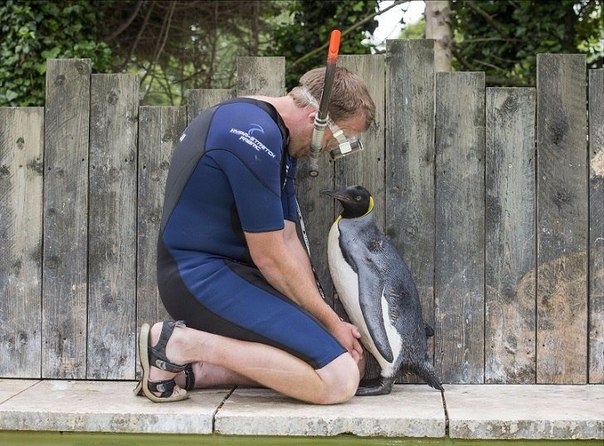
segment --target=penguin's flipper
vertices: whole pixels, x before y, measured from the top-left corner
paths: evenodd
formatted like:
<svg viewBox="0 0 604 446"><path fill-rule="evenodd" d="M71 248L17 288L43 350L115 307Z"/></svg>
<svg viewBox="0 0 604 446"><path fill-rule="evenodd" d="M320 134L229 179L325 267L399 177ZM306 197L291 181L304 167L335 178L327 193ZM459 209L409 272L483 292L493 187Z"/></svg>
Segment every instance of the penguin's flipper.
<svg viewBox="0 0 604 446"><path fill-rule="evenodd" d="M356 396L364 396L383 395L391 393L392 387L395 379L394 377L390 378L379 377L374 379L362 380L356 392Z"/></svg>
<svg viewBox="0 0 604 446"><path fill-rule="evenodd" d="M390 317L382 313L382 302L384 299L384 285L378 274L374 271L370 271L361 276L359 273L359 302L363 317L370 333L372 339L379 352L386 361L392 363L394 358L384 323L384 319Z"/></svg>

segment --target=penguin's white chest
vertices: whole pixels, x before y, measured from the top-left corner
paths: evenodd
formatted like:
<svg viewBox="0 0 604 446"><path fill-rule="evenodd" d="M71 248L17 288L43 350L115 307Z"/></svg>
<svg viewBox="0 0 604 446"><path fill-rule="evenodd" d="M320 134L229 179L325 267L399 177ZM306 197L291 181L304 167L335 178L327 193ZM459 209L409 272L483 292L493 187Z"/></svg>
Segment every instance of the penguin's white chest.
<svg viewBox="0 0 604 446"><path fill-rule="evenodd" d="M328 262L331 276L340 299L350 319L359 329L363 335L368 334L368 330L361 311L359 300L358 278L356 273L346 261L342 253L339 240L340 234L337 222L333 224L328 237Z"/></svg>
<svg viewBox="0 0 604 446"><path fill-rule="evenodd" d="M354 325L358 328L361 333L361 341L365 347L376 359L380 365L383 374L386 376L394 373L393 364L383 358L372 339L369 328L361 310L358 285L359 281L357 274L346 261L343 255L340 245L340 232L337 220L331 227L328 238L328 261L330 272L335 288L347 314ZM387 326L389 337L396 336L398 342L394 342L395 347L400 341L400 337L396 331L392 332L392 328L388 320ZM380 298L383 314L389 314L387 306L380 290ZM394 353L396 357L400 350L399 346Z"/></svg>

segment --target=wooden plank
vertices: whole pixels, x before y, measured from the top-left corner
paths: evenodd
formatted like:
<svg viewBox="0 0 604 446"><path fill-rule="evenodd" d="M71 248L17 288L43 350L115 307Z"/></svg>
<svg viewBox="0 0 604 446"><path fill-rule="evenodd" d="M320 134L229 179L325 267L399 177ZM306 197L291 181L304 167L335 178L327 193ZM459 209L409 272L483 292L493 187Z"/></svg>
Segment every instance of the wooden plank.
<svg viewBox="0 0 604 446"><path fill-rule="evenodd" d="M285 92L285 57L239 57L237 63L237 73L238 77L237 86L237 96L261 95L272 96L282 96Z"/></svg>
<svg viewBox="0 0 604 446"><path fill-rule="evenodd" d="M434 327L434 138L434 42L430 40L388 40L386 45L386 113L385 128L386 138L385 171L385 186L386 232L408 264L417 286L425 322ZM433 356L433 338L429 338L429 355ZM417 382L415 378L406 377L400 381Z"/></svg>
<svg viewBox="0 0 604 446"><path fill-rule="evenodd" d="M535 90L531 88L488 88L486 95L486 239L485 266L485 380L489 383L535 383L536 374L535 332L536 326L535 308L536 284L535 186Z"/></svg>
<svg viewBox="0 0 604 446"><path fill-rule="evenodd" d="M187 110L188 122L190 122L203 110L217 104L234 96L234 91L229 89L196 89L187 91Z"/></svg>
<svg viewBox="0 0 604 446"><path fill-rule="evenodd" d="M590 199L590 230L589 303L589 383L604 383L604 69L589 71L589 131L590 163L589 175Z"/></svg>
<svg viewBox="0 0 604 446"><path fill-rule="evenodd" d="M157 246L166 180L172 153L178 142L180 135L186 126L187 119L185 107L146 107L139 107L139 142L138 175L137 258L137 328L144 322L153 323L158 321L171 319L163 306L157 288L156 266Z"/></svg>
<svg viewBox="0 0 604 446"><path fill-rule="evenodd" d="M42 224L43 146L44 112L42 107L24 108L0 108L0 245L3 251L0 260L0 357L6 359L0 363L0 376L8 378L40 378L41 360L41 348Z"/></svg>
<svg viewBox="0 0 604 446"><path fill-rule="evenodd" d="M42 378L52 378L85 379L86 357L87 260L88 220L88 151L90 104L90 81L91 65L88 59L47 60L46 87L45 132L44 219L42 327Z"/></svg>
<svg viewBox="0 0 604 446"><path fill-rule="evenodd" d="M461 383L482 383L484 379L484 178L485 132L484 73L460 73L436 73L436 145L435 260L435 331L442 334L435 339L435 365L444 382Z"/></svg>
<svg viewBox="0 0 604 446"><path fill-rule="evenodd" d="M544 54L537 57L537 191L537 232L538 236L537 255L538 263L537 294L537 383L585 383L587 378L587 265L588 213L586 107L586 72L584 55L564 55Z"/></svg>
<svg viewBox="0 0 604 446"><path fill-rule="evenodd" d="M138 80L136 75L128 74L92 75L91 82L91 119L89 177L89 246L87 379L133 379L135 360L136 258L136 210L138 103Z"/></svg>

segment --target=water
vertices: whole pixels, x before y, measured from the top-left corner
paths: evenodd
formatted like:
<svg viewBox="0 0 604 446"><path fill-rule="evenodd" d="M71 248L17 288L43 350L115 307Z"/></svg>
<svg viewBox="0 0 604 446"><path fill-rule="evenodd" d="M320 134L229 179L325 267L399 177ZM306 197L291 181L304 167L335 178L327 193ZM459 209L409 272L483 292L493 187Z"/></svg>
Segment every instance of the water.
<svg viewBox="0 0 604 446"><path fill-rule="evenodd" d="M213 445L218 446L357 446L525 446L602 446L603 442L599 440L580 441L576 440L457 440L445 438L441 439L402 439L357 437L353 436L319 437L260 437L205 435L175 435L91 433L55 432L0 431L0 446L7 446L169 446L173 445L184 446L194 445L199 446Z"/></svg>

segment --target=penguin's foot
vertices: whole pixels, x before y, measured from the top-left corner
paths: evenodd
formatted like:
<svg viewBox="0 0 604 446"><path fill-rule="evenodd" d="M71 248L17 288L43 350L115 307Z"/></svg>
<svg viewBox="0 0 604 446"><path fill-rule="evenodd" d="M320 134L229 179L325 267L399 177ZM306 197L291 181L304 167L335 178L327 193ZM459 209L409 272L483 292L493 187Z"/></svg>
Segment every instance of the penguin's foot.
<svg viewBox="0 0 604 446"><path fill-rule="evenodd" d="M361 381L356 393L357 396L364 396L383 395L388 394L391 392L394 381L394 378L389 378L379 377L379 378L363 380Z"/></svg>

